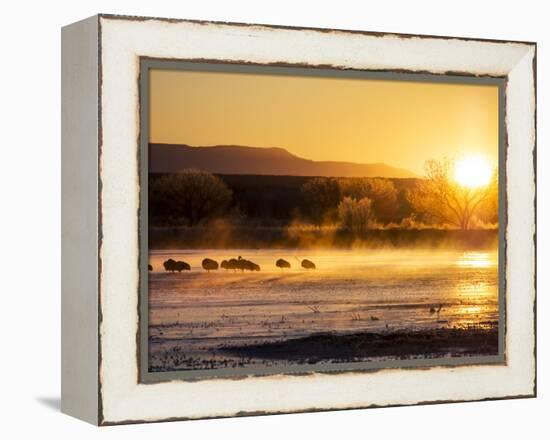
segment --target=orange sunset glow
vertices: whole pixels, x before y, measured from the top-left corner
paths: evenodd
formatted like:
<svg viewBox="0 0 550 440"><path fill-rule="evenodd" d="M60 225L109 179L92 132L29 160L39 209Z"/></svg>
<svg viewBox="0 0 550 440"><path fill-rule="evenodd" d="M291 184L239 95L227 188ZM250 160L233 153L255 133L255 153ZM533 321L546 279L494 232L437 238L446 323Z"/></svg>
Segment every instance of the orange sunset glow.
<svg viewBox="0 0 550 440"><path fill-rule="evenodd" d="M454 84L341 78L328 78L258 74L152 70L150 76L150 143L188 144L193 146L238 145L261 147L281 147L297 156L314 160L337 160L364 163L382 163L407 169L422 176L425 162L428 158L452 157L483 157L487 167L494 169L498 162L498 87L493 85Z"/></svg>

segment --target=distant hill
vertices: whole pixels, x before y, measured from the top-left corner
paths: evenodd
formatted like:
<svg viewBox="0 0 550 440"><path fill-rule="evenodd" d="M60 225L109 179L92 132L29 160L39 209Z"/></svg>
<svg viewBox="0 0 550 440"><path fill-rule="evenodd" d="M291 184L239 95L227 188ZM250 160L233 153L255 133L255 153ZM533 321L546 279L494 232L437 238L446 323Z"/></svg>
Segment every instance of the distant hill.
<svg viewBox="0 0 550 440"><path fill-rule="evenodd" d="M186 169L197 169L218 174L241 174L303 176L349 177L376 177L409 178L418 176L408 170L392 167L383 163L367 164L333 161L315 161L301 158L294 155L282 148L265 148L229 145L222 145L203 147L194 147L186 145L164 144L149 144L150 151L149 162L149 171L155 173L169 173L180 172Z"/></svg>

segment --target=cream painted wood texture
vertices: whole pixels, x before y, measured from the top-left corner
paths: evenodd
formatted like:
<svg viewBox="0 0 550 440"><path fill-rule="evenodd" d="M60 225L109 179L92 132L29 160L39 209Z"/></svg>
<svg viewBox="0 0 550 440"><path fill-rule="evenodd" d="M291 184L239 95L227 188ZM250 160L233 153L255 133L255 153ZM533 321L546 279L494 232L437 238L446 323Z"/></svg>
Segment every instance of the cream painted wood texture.
<svg viewBox="0 0 550 440"><path fill-rule="evenodd" d="M99 78L98 33L98 17L93 17L63 28L62 33L62 277L62 360L61 407L63 412L95 424L99 422L98 369L98 195L98 83Z"/></svg>

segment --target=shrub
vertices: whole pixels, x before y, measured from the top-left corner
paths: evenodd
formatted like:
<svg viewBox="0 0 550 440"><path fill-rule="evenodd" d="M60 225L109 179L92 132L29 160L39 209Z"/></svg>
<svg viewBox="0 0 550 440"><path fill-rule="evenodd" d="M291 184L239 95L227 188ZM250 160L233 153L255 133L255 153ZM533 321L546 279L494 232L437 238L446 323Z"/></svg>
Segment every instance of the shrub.
<svg viewBox="0 0 550 440"><path fill-rule="evenodd" d="M338 210L339 215L343 228L358 235L364 235L368 229L372 214L372 202L369 198L365 197L359 200L349 197L345 197L339 205Z"/></svg>

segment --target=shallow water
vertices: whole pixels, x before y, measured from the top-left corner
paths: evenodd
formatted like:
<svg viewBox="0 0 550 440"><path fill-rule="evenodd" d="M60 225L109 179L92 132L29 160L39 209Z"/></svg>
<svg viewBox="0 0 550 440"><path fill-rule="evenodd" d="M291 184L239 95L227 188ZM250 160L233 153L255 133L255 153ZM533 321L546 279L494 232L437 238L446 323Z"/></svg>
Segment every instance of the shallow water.
<svg viewBox="0 0 550 440"><path fill-rule="evenodd" d="M351 332L366 330L376 331L481 325L498 320L498 257L496 252L390 251L293 251L269 250L195 250L191 251L151 251L149 259L155 270L149 273L149 319L150 351L153 356L174 347L186 354L207 358L210 351L220 346L253 343L304 336L322 331ZM240 256L261 265L261 272L239 272L220 270L207 273L201 267L201 260L206 257L220 261ZM169 258L185 261L191 265L192 271L172 274L164 272L162 262ZM317 269L308 271L300 267L299 259L307 258L315 262ZM291 269L281 270L274 265L279 257L291 262Z"/></svg>

